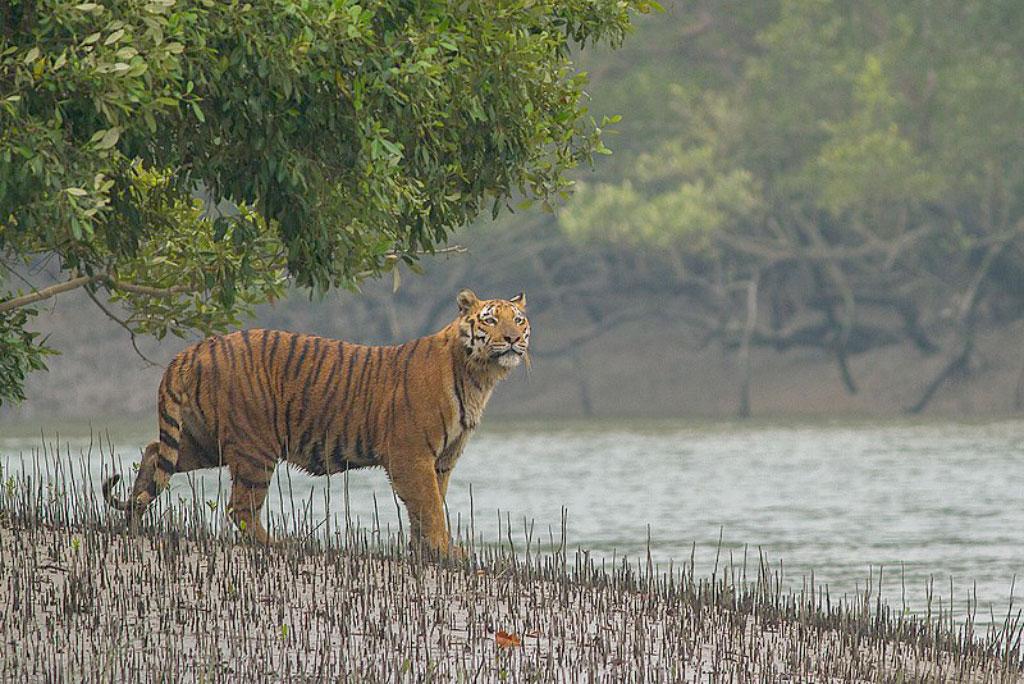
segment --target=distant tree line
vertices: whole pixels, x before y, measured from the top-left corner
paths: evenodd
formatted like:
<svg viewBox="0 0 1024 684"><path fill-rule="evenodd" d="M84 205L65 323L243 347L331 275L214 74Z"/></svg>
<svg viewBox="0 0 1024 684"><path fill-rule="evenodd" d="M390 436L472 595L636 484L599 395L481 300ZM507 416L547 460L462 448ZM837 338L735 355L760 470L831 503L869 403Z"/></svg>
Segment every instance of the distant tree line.
<svg viewBox="0 0 1024 684"><path fill-rule="evenodd" d="M749 369L751 347L818 348L831 355L849 393L859 390L848 357L894 342L910 342L924 354L942 354L946 362L909 411L921 411L948 378L970 372L978 326L1018 320L1024 312L1024 6L1013 0L752 0L730 3L697 0L675 4L665 18L643 24L640 38L620 52L590 61L601 106L627 113L613 161L579 183L574 200L560 213L559 225L570 238L586 245L604 245L640 273L694 301L693 323L736 352ZM749 413L749 391L744 390L741 411Z"/></svg>

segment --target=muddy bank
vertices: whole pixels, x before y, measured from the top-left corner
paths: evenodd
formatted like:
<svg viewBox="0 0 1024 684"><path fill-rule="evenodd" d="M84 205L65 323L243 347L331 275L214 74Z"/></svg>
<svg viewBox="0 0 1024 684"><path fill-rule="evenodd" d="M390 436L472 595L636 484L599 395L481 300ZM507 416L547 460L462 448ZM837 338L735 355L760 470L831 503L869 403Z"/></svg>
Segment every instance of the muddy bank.
<svg viewBox="0 0 1024 684"><path fill-rule="evenodd" d="M140 681L160 678L218 680L321 680L340 677L361 681L453 681L459 677L490 682L505 675L549 681L779 681L789 676L801 681L1015 681L1021 672L996 658L969 653L950 641L947 652L906 630L907 641L850 613L830 629L828 617L788 597L773 605L766 591L755 594L728 588L722 581L689 582L645 575L642 567L605 573L543 563L532 568L493 558L481 568L443 567L366 552L311 552L297 548L268 550L212 541L190 541L172 533L130 538L104 530L10 525L0 526L1 582L7 601L3 613L5 654L0 674L10 680Z"/></svg>
<svg viewBox="0 0 1024 684"><path fill-rule="evenodd" d="M83 476L57 465L44 485L16 475L0 488L0 619L4 647L0 679L15 681L325 681L589 681L701 682L724 681L1019 681L1024 670L1019 613L977 635L972 616L957 624L940 609L918 617L891 610L871 591L841 600L810 580L797 593L785 589L780 570L756 559L722 562L711 577L696 577L691 566L659 568L642 558L599 566L563 539L486 542L457 531L468 559L430 563L410 552L401 535L373 529L324 530L314 521L280 536L282 543L269 548L239 542L231 529L210 526L194 513L202 501L156 503L143 528L130 533L77 483Z"/></svg>

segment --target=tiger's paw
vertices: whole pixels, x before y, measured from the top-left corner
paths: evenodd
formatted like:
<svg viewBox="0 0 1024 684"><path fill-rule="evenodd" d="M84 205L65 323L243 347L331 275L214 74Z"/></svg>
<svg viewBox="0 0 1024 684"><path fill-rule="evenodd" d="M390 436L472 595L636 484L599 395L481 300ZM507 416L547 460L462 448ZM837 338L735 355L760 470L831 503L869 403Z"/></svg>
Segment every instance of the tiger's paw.
<svg viewBox="0 0 1024 684"><path fill-rule="evenodd" d="M409 548L413 556L427 562L449 562L462 563L470 557L467 551L460 545L450 542L443 544L433 544L425 540L413 540Z"/></svg>
<svg viewBox="0 0 1024 684"><path fill-rule="evenodd" d="M455 544L454 542L449 544L445 554L448 559L455 561L464 561L470 558L469 552L461 545Z"/></svg>

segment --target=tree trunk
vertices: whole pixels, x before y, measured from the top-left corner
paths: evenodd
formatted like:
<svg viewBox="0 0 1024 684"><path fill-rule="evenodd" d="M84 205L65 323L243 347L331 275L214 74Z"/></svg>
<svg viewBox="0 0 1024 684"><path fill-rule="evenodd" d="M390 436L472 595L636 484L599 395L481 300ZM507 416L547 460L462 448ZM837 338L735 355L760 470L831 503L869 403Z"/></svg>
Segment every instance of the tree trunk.
<svg viewBox="0 0 1024 684"><path fill-rule="evenodd" d="M744 419L751 417L751 409L750 394L752 374L752 366L750 350L752 336L756 326L757 316L758 287L760 277L759 273L755 272L747 287L746 305L747 313L742 340L739 352L739 358L742 377L741 381L738 416Z"/></svg>
<svg viewBox="0 0 1024 684"><path fill-rule="evenodd" d="M1014 410L1018 412L1024 410L1024 365L1022 365L1018 378L1015 394L1014 403Z"/></svg>
<svg viewBox="0 0 1024 684"><path fill-rule="evenodd" d="M990 246L962 299L958 317L960 346L958 351L926 388L920 399L907 411L912 414L917 414L924 410L937 391L948 378L958 372L967 372L969 368L969 360L974 348L976 322L978 305L982 297L985 282L995 259L1012 241L1013 235Z"/></svg>

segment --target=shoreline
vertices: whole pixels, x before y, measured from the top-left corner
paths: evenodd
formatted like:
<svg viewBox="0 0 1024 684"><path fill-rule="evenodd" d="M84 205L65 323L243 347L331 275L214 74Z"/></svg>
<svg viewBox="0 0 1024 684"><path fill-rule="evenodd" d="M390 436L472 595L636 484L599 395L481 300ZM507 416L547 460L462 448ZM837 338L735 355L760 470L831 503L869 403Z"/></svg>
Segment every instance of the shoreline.
<svg viewBox="0 0 1024 684"><path fill-rule="evenodd" d="M477 434L531 431L550 432L574 431L603 432L639 431L648 432L712 432L719 430L804 429L834 429L866 427L895 428L944 425L994 425L1011 423L1024 425L1024 415L1017 413L993 413L989 415L967 415L954 417L932 414L875 416L868 414L851 414L826 417L810 415L758 415L750 418L685 416L632 416L590 417L580 416L560 417L530 416L518 417L502 414L486 417L478 429ZM97 440L106 441L107 432L115 437L154 439L157 430L155 413L148 411L141 413L68 418L61 416L28 418L15 415L0 417L0 425L3 429L2 439L39 440L41 434L49 440L69 434L88 434L91 430Z"/></svg>

